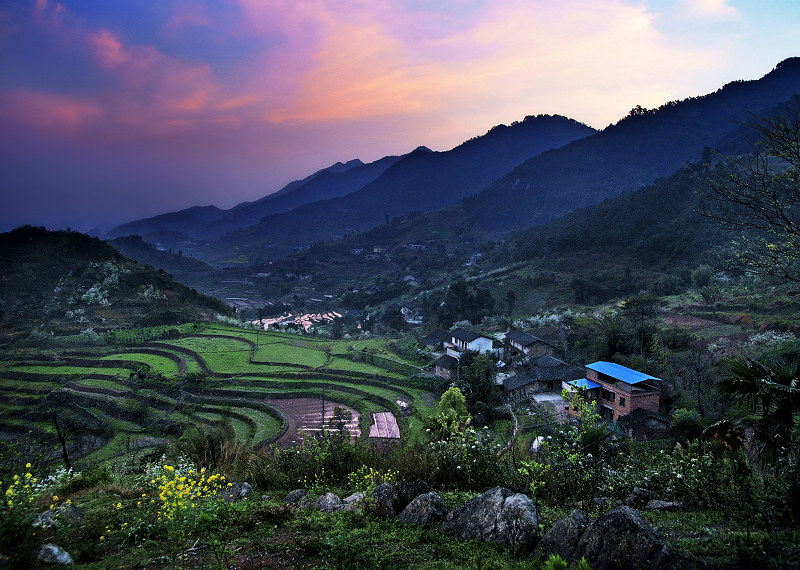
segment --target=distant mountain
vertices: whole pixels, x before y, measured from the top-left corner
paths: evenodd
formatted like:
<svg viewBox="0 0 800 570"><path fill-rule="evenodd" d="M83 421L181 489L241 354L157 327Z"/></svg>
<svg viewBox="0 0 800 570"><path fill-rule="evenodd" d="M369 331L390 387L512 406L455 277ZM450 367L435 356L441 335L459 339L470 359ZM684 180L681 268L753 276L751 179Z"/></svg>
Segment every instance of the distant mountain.
<svg viewBox="0 0 800 570"><path fill-rule="evenodd" d="M212 318L215 313L229 314L232 310L220 301L207 297L173 281L166 273L142 265L125 257L114 248L98 239L76 232L53 231L27 226L0 235L0 264L9 270L0 273L0 337L17 333L28 334L34 329L39 332L77 332L109 328L169 324Z"/></svg>
<svg viewBox="0 0 800 570"><path fill-rule="evenodd" d="M532 158L442 215L472 231L504 232L546 222L577 208L599 202L606 198L637 189L674 172L686 163L698 161L706 148L715 149L730 142L727 138L754 115L784 102L800 91L800 58L792 58L783 62L760 80L731 82L712 94L668 103L655 110L636 108L625 118L595 135ZM593 231L591 225L583 229L590 235Z"/></svg>
<svg viewBox="0 0 800 570"><path fill-rule="evenodd" d="M355 191L373 180L401 157L389 156L367 164L356 159L343 163L339 162L327 168L320 170L301 180L293 181L280 190L253 202L243 202L226 211L213 206L195 207L123 224L111 230L105 237L112 238L134 234L144 236L151 240L159 232L170 232L179 237L169 240L170 245L184 239L213 240L225 233L256 223L266 215L290 210L306 203L333 198Z"/></svg>
<svg viewBox="0 0 800 570"><path fill-rule="evenodd" d="M321 240L330 240L354 231L365 230L400 215L437 209L470 195L530 157L595 133L590 127L561 116L535 116L509 126L501 125L446 152L433 152L425 148L418 148L388 168L376 179L362 188L343 197L310 203L286 213L266 216L260 223L237 231L225 236L199 255L208 260L219 261L244 254L251 263L284 255L296 247L302 247Z"/></svg>

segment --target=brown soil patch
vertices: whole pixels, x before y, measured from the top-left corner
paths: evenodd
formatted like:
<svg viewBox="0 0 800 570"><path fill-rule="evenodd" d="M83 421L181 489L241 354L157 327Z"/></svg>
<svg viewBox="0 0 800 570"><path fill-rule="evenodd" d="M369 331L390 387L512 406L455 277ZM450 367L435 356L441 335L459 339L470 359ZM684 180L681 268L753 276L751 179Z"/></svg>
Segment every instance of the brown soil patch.
<svg viewBox="0 0 800 570"><path fill-rule="evenodd" d="M318 398L294 398L290 399L277 399L265 400L268 404L274 407L284 414L288 422L288 428L286 434L275 443L278 447L284 449L299 444L302 440L301 432L308 434L321 432L322 424L322 400ZM337 402L326 400L324 413L326 429L333 415L335 406L351 411L352 417L346 428L352 438L360 438L359 413L355 410Z"/></svg>

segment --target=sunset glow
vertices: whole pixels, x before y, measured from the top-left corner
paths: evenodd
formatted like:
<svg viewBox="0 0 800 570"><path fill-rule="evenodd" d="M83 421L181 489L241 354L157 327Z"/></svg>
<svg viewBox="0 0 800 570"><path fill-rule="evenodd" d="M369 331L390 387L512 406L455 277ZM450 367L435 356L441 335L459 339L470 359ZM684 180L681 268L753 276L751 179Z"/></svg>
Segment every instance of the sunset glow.
<svg viewBox="0 0 800 570"><path fill-rule="evenodd" d="M541 113L565 115L600 129L618 120L636 105L648 107L713 91L732 80L759 78L786 57L800 55L800 9L795 2L700 0L620 1L444 0L440 2L332 0L240 0L236 2L172 0L161 2L80 2L11 1L0 5L0 167L5 207L0 219L2 231L24 223L66 225L88 229L195 205L213 204L224 207L259 198L334 162L359 158L367 162L422 145L444 151L497 125Z"/></svg>

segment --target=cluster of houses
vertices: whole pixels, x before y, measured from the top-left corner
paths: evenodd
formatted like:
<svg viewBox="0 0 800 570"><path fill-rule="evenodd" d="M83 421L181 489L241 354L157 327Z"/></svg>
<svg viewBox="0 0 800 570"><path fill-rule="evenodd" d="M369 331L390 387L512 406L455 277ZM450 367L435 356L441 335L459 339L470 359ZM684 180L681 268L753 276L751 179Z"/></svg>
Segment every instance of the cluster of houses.
<svg viewBox="0 0 800 570"><path fill-rule="evenodd" d="M492 354L503 373L497 375L506 402L520 404L537 400L539 396L567 393L579 393L587 400L595 404L597 411L604 420L615 424L631 438L646 439L662 434L669 427L669 418L659 413L663 380L615 363L599 361L581 367L566 362L558 357L555 345L525 331L509 331L499 340L484 334L462 328L457 328L449 332L438 330L422 340L423 345L431 346L438 356L435 361L435 374L449 381L457 382L460 357L466 350ZM570 401L559 400L563 412L573 416L577 411Z"/></svg>

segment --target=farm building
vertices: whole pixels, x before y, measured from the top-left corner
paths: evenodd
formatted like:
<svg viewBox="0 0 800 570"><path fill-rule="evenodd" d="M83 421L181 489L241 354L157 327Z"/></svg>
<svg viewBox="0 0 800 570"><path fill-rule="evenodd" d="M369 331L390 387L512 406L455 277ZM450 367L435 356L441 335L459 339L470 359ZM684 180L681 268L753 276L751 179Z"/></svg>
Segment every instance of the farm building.
<svg viewBox="0 0 800 570"><path fill-rule="evenodd" d="M659 411L662 379L610 362L599 361L586 366L586 377L562 383L563 388L571 392L580 391L587 398L595 402L602 418L609 421L615 421L640 407L655 413Z"/></svg>

